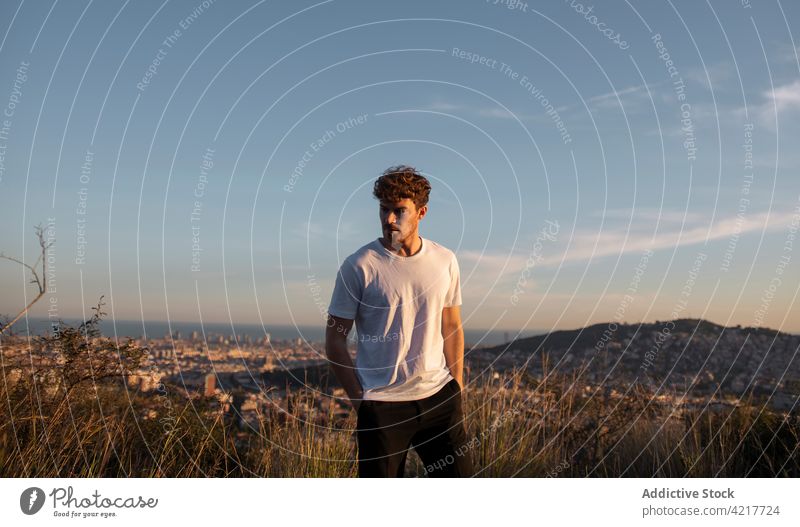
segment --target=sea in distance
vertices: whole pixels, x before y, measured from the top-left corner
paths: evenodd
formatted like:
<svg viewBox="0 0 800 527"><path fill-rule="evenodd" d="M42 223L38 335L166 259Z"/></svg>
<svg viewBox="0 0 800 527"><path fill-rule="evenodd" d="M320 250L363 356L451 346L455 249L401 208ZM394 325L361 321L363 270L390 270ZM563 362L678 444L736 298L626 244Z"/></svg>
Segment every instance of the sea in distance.
<svg viewBox="0 0 800 527"><path fill-rule="evenodd" d="M262 338L269 332L271 341L294 341L298 338L308 342L317 343L324 342L325 325L306 326L243 324L207 323L176 321L161 321L113 320L109 318L101 320L100 329L103 335L110 337L159 339L180 333L181 338L188 338L194 330L199 333L199 338L217 336L229 337L234 334L242 338L248 336L255 341ZM546 333L546 330L519 331L513 330L479 330L465 327L465 343L467 347L495 346L515 339L528 337ZM15 335L41 335L51 330L51 320L46 318L32 318L18 320L12 328ZM75 319L62 319L65 324L76 327L82 322Z"/></svg>

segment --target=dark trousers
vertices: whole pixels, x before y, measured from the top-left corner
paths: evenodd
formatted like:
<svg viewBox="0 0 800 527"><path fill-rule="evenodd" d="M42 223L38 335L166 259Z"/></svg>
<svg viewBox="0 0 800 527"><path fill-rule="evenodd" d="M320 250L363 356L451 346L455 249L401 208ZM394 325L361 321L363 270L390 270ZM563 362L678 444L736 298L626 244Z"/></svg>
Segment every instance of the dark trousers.
<svg viewBox="0 0 800 527"><path fill-rule="evenodd" d="M358 465L359 477L402 477L408 450L412 445L424 464L426 474L430 477L472 477L473 469L468 446L462 406L461 390L457 381L453 379L434 394L426 398L414 401L362 401L359 407L357 417Z"/></svg>

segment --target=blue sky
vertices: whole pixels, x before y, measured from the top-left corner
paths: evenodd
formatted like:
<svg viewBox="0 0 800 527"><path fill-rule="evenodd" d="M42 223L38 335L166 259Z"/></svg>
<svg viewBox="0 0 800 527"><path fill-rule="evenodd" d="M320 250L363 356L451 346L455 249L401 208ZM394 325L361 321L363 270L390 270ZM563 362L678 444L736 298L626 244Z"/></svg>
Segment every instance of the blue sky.
<svg viewBox="0 0 800 527"><path fill-rule="evenodd" d="M688 2L521 3L470 0L442 2L32 2L0 4L0 105L7 110L0 192L1 244L4 253L35 260L34 225L55 217L54 291L34 308L33 315L46 316L49 305L62 317L80 317L103 293L115 318L279 324L321 324L340 260L381 234L371 183L389 164L413 164L430 178L434 190L420 234L455 250L462 272L463 319L469 328L530 329L572 328L610 320L630 322L664 320L677 313L725 324L760 325L800 332L797 292L800 284L800 247L792 239L800 214L798 131L800 120L799 6L792 2ZM35 291L17 266L0 261L0 313L14 314Z"/></svg>

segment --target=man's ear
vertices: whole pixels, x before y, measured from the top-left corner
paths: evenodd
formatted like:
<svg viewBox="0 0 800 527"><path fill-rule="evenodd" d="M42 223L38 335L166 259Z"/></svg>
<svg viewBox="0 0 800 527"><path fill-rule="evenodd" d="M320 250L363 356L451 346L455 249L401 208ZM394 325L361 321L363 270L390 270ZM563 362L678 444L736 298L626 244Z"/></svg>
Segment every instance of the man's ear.
<svg viewBox="0 0 800 527"><path fill-rule="evenodd" d="M418 210L419 218L420 219L422 219L425 215L427 212L428 207L427 204L423 206Z"/></svg>

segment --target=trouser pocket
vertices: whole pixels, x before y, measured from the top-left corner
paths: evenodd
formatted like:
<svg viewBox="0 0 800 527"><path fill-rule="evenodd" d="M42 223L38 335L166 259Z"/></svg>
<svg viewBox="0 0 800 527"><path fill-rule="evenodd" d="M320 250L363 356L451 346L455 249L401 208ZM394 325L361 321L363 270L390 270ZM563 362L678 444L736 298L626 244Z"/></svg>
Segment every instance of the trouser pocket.
<svg viewBox="0 0 800 527"><path fill-rule="evenodd" d="M453 379L447 384L449 384L452 391L456 394L460 395L462 390L457 380Z"/></svg>

